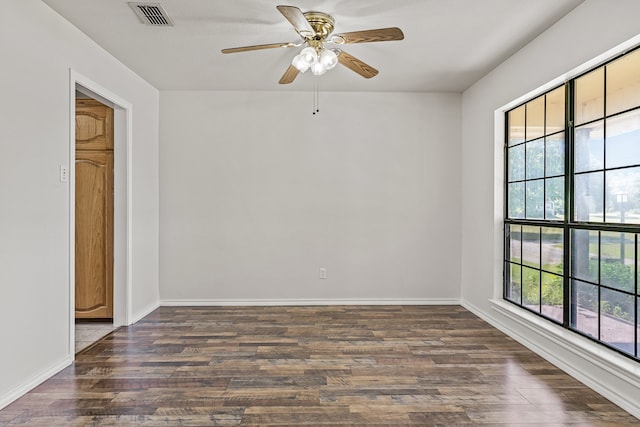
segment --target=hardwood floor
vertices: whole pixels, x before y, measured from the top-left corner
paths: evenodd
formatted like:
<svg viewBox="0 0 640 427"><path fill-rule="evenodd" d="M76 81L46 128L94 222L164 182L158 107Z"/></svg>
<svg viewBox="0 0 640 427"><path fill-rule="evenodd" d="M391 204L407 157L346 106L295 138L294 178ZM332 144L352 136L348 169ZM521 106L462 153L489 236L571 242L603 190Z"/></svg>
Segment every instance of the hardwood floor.
<svg viewBox="0 0 640 427"><path fill-rule="evenodd" d="M412 425L431 426L472 425L617 426L640 425L640 421L459 306L326 306L318 307L162 307L133 326L117 330L77 355L76 363L0 411L0 425L57 426L195 426L278 425Z"/></svg>

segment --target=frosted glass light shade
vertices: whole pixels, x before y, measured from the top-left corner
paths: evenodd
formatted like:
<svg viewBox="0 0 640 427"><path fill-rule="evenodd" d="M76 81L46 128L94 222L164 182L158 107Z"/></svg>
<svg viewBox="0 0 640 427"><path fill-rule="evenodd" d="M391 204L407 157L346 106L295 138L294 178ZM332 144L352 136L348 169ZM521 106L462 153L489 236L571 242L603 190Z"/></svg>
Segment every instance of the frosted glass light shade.
<svg viewBox="0 0 640 427"><path fill-rule="evenodd" d="M312 73L317 76L322 75L326 73L327 69L322 62L319 61L315 63L310 67Z"/></svg>
<svg viewBox="0 0 640 427"><path fill-rule="evenodd" d="M337 54L331 50L323 48L320 52L319 57L319 62L322 63L326 70L330 70L336 66L338 62Z"/></svg>
<svg viewBox="0 0 640 427"><path fill-rule="evenodd" d="M298 69L301 73L304 73L309 67L309 65L302 59L301 54L297 55L293 58L292 65Z"/></svg>
<svg viewBox="0 0 640 427"><path fill-rule="evenodd" d="M302 61L309 66L313 65L314 64L318 61L318 53L317 53L315 48L311 47L307 47L302 50L299 55Z"/></svg>

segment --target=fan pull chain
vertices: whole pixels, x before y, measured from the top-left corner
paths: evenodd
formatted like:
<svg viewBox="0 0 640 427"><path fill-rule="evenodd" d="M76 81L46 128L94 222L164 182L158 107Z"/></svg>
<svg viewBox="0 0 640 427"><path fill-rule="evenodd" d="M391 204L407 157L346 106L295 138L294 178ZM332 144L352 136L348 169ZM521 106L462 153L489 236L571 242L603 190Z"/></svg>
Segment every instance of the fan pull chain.
<svg viewBox="0 0 640 427"><path fill-rule="evenodd" d="M320 112L319 111L319 99L318 84L318 80L317 76L314 76L314 86L313 105L312 114L315 115Z"/></svg>

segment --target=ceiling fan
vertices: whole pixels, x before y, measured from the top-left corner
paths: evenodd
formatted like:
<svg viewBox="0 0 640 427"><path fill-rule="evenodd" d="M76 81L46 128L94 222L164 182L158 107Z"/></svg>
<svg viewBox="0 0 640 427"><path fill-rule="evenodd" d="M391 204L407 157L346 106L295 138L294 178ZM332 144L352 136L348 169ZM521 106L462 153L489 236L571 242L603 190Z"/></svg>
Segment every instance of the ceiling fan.
<svg viewBox="0 0 640 427"><path fill-rule="evenodd" d="M306 45L294 59L279 81L280 84L291 84L300 72L304 73L309 68L314 75L321 75L334 67L339 63L365 78L370 78L378 75L378 70L338 48L326 48L324 43L331 43L337 45L400 40L404 39L404 35L400 28L395 27L357 31L331 35L334 29L335 21L333 17L325 13L313 11L303 13L299 8L292 6L280 5L276 7L292 25L300 36L301 40L294 42L265 44L223 49L224 54L266 49L298 47Z"/></svg>

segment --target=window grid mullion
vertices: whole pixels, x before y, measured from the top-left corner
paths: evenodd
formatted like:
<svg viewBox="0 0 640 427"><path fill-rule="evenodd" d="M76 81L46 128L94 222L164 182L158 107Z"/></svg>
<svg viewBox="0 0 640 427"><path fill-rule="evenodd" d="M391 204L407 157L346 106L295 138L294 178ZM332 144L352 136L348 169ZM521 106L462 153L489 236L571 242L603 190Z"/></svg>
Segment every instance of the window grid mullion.
<svg viewBox="0 0 640 427"><path fill-rule="evenodd" d="M602 199L602 212L603 216L602 222L607 223L606 195L607 175L607 105L607 68L605 65L603 68L603 117L602 119L603 123L603 188L601 197Z"/></svg>
<svg viewBox="0 0 640 427"><path fill-rule="evenodd" d="M528 105L525 104L524 109L524 128L523 159L524 159L523 172L524 181L523 186L524 201L523 208L524 209L523 214L523 218L527 219L527 147L528 143L527 138L527 133Z"/></svg>
<svg viewBox="0 0 640 427"><path fill-rule="evenodd" d="M638 327L639 323L638 304L640 293L638 290L639 285L638 280L638 234L635 234L634 239L634 289L636 297L633 302L635 306L634 309L635 314L634 319L634 345L635 343L634 353L637 358L640 357L639 350L640 344L639 346Z"/></svg>
<svg viewBox="0 0 640 427"><path fill-rule="evenodd" d="M547 127L547 96L545 93L544 97L543 110L543 136L542 140L543 146L543 172L542 176L543 182L543 211L542 218L546 220L547 218L547 160L546 156L547 142L547 137L546 133ZM542 292L542 281L540 281L540 292ZM540 295L540 305L542 301L542 297ZM541 269L542 269L542 264L540 265Z"/></svg>
<svg viewBox="0 0 640 427"><path fill-rule="evenodd" d="M539 287L538 291L539 295L538 308L539 313L542 313L542 237L543 233L542 232L543 228L539 227L539 260L538 283L538 287Z"/></svg>
<svg viewBox="0 0 640 427"><path fill-rule="evenodd" d="M574 183L573 174L574 165L573 167L574 152L573 148L574 134L573 126L574 114L574 82L570 81L565 84L565 199L564 232L564 242L563 261L564 265L563 290L563 326L568 329L575 321L574 315L576 310L572 310L571 304L575 304L575 298L571 298L571 292L573 292L570 279L572 266L571 255L571 233L569 225L572 221L574 213L572 191Z"/></svg>
<svg viewBox="0 0 640 427"><path fill-rule="evenodd" d="M597 266L598 270L597 281L598 282L597 287L598 294L597 305L597 314L598 312L597 320L598 318L597 326L598 324L597 333L597 339L601 341L601 322L602 316L601 312L602 306L601 302L602 298L601 292L602 292L601 282L602 284L601 275L601 249L602 245L601 238L601 233L602 232L598 231L598 249Z"/></svg>

